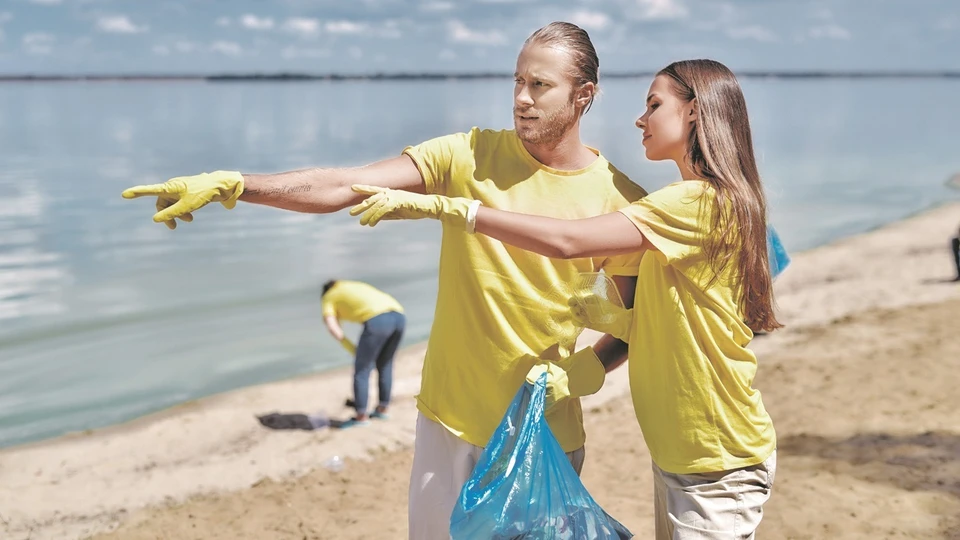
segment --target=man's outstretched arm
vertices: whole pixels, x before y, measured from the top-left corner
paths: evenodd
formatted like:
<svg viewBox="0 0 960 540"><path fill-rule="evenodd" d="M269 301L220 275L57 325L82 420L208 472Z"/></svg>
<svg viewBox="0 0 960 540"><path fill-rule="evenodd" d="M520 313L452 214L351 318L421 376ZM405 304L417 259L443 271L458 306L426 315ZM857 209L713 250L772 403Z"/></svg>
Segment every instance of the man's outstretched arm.
<svg viewBox="0 0 960 540"><path fill-rule="evenodd" d="M331 213L360 202L366 196L355 192L350 188L360 180L371 182L375 185L419 193L424 193L424 180L410 156L403 155L361 167L345 168L315 168L271 174L243 174L244 188L239 200L307 213Z"/></svg>
<svg viewBox="0 0 960 540"><path fill-rule="evenodd" d="M317 168L271 174L244 174L234 171L219 171L192 176L173 178L162 184L136 186L123 191L123 198L157 196L155 222L164 222L169 228L176 228L176 218L188 222L193 220L192 212L212 202L221 202L226 208L233 208L237 200L295 211L313 213L330 213L359 202L365 195L353 192L349 186L359 182L419 193L425 192L424 180L410 156L402 155L361 167L329 169Z"/></svg>

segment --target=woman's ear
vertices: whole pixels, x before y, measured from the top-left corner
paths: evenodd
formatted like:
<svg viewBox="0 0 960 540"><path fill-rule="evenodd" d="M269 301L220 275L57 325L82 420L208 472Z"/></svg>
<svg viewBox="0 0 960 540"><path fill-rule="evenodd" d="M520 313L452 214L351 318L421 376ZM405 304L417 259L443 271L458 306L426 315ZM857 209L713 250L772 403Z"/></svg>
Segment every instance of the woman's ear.
<svg viewBox="0 0 960 540"><path fill-rule="evenodd" d="M698 100L695 96L688 104L687 119L690 123L696 122L699 118L699 104Z"/></svg>

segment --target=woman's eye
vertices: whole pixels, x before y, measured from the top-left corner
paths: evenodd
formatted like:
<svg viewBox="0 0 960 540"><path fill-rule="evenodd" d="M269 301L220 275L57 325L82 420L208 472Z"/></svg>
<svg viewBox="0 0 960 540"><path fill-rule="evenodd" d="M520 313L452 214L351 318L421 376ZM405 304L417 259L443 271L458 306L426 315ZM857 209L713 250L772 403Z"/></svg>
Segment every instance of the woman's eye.
<svg viewBox="0 0 960 540"><path fill-rule="evenodd" d="M654 103L650 105L650 109L651 111L656 110L659 106L661 104L657 103Z"/></svg>

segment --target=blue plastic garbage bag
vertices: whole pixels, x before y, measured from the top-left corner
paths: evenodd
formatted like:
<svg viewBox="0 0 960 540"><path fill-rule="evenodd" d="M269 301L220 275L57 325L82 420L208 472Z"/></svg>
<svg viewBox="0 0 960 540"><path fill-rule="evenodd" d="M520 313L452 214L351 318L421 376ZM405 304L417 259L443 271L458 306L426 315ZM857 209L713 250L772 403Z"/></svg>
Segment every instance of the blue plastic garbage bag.
<svg viewBox="0 0 960 540"><path fill-rule="evenodd" d="M790 264L791 260L776 231L772 226L768 226L767 230L768 250L768 256L770 265L771 277L776 278Z"/></svg>
<svg viewBox="0 0 960 540"><path fill-rule="evenodd" d="M463 487L451 517L450 533L453 540L496 540L519 539L554 540L616 540L633 538L632 533L605 512L588 493L550 429L544 417L544 407L546 374L542 374L535 384L525 383L519 390L496 431L480 457L472 475Z"/></svg>

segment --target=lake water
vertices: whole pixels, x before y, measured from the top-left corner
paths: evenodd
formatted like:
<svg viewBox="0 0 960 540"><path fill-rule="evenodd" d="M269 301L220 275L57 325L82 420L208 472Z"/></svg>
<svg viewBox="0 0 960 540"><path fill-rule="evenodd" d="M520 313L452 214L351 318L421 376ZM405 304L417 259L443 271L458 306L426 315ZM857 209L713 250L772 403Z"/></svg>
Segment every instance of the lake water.
<svg viewBox="0 0 960 540"><path fill-rule="evenodd" d="M195 222L171 231L151 221L152 201L122 201L124 187L217 169L269 172L319 165L349 166L397 155L406 145L473 127L511 127L511 80L461 82L237 83L61 83L0 85L0 447L124 421L192 398L344 365L352 361L324 331L319 310L319 284L331 277L365 280L397 296L409 314L407 344L425 339L432 321L440 230L436 221L394 223L374 229L362 228L347 213L323 216L298 214L244 204L229 212L216 205L197 213ZM793 253L899 219L959 195L943 186L946 179L960 170L958 80L750 80L744 81L761 171L770 194L771 219ZM605 82L601 99L585 118L582 138L650 191L676 180L673 165L645 163L634 123L649 81L624 79Z"/></svg>

